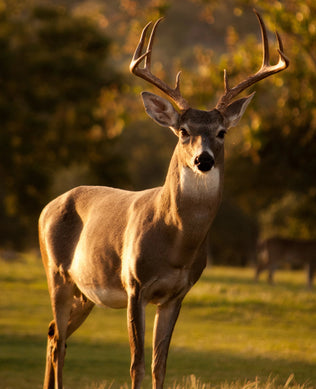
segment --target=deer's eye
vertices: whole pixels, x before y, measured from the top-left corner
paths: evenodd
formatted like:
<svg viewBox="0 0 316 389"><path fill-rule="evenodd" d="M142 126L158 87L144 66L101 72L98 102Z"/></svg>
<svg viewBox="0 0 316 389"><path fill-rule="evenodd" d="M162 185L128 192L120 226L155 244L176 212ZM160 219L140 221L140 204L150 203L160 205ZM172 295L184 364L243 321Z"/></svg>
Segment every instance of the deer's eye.
<svg viewBox="0 0 316 389"><path fill-rule="evenodd" d="M186 129L184 128L180 128L180 134L182 138L188 138L190 135Z"/></svg>
<svg viewBox="0 0 316 389"><path fill-rule="evenodd" d="M226 134L226 130L220 130L217 135L218 138L220 139L224 139L224 138Z"/></svg>

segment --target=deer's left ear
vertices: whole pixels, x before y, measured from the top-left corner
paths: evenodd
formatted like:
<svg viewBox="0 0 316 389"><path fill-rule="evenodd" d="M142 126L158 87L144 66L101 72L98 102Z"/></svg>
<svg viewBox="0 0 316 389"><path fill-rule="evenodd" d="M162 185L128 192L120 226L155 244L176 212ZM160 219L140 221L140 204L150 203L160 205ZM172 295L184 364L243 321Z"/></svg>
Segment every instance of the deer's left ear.
<svg viewBox="0 0 316 389"><path fill-rule="evenodd" d="M167 100L159 96L149 92L142 92L142 97L146 112L152 119L160 125L166 127L177 127L179 119L179 114L174 108L172 104Z"/></svg>
<svg viewBox="0 0 316 389"><path fill-rule="evenodd" d="M236 126L243 115L247 107L251 101L254 96L255 92L252 93L252 94L244 98L239 99L230 104L229 106L224 109L222 113L225 119L227 127L228 128Z"/></svg>

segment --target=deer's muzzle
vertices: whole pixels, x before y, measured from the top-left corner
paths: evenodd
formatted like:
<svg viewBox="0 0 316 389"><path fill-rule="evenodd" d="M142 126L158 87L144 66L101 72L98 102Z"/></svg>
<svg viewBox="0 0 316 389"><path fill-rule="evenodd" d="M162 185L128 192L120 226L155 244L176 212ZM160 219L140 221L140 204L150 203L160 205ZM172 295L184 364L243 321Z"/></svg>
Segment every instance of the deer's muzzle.
<svg viewBox="0 0 316 389"><path fill-rule="evenodd" d="M202 172L206 172L212 169L212 166L213 168L215 162L214 159L208 152L205 151L195 158L194 162L198 169Z"/></svg>

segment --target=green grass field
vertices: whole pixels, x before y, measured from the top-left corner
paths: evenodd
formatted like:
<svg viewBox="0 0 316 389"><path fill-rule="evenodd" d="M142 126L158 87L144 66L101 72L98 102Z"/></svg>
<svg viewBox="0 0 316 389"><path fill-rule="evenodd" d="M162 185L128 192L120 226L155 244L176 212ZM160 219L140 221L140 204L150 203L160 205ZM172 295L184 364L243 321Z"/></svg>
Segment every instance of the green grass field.
<svg viewBox="0 0 316 389"><path fill-rule="evenodd" d="M201 279L186 297L173 337L168 360L166 387L174 389L220 388L224 389L253 388L316 388L316 292L305 290L305 276L303 272L276 272L276 286L270 286L263 280L256 284L253 280L253 269L213 267L207 269ZM41 388L44 370L47 325L52 318L44 271L40 260L30 255L24 255L20 260L12 262L0 260L0 389L34 389ZM112 389L129 387L129 351L126 324L126 311L95 308L80 329L69 339L64 374L65 389ZM154 307L148 305L146 328L147 373L143 387L150 388L151 331L153 323Z"/></svg>

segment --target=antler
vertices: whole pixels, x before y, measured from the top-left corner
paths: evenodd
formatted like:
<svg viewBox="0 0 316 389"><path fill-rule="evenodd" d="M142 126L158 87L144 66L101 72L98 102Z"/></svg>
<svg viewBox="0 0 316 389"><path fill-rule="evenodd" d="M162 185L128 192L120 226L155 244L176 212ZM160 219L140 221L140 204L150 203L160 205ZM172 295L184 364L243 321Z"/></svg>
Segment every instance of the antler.
<svg viewBox="0 0 316 389"><path fill-rule="evenodd" d="M130 71L137 76L149 82L157 87L169 96L177 105L180 109L185 110L189 108L189 104L182 96L180 92L180 76L181 72L178 72L176 79L176 83L175 88L170 88L167 84L151 73L151 57L153 42L157 27L163 18L159 18L156 22L153 27L146 50L144 54L142 54L147 31L150 26L152 22L148 23L143 30L137 47L134 53L134 55L130 64ZM142 68L139 67L140 63L145 59L144 67Z"/></svg>
<svg viewBox="0 0 316 389"><path fill-rule="evenodd" d="M283 46L282 41L277 31L276 35L279 47L278 49L279 57L278 63L275 65L269 65L269 51L267 34L265 25L261 17L258 12L254 8L253 12L254 11L258 19L260 25L263 47L263 59L261 67L258 72L241 82L236 86L232 88L229 87L227 73L225 68L224 73L224 83L225 93L220 99L217 104L216 108L219 110L223 110L231 101L235 97L244 90L261 80L285 69L289 66L289 59L285 55L283 51Z"/></svg>

